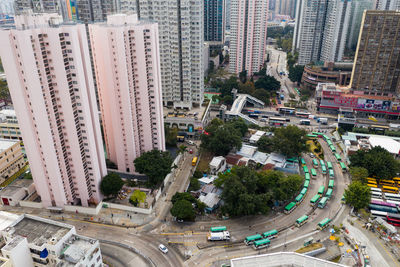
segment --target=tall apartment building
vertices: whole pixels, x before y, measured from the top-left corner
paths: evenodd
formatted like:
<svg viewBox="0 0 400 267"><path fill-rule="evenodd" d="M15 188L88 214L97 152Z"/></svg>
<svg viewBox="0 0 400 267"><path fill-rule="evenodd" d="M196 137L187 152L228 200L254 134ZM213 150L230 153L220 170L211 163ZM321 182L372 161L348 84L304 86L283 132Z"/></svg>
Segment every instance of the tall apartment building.
<svg viewBox="0 0 400 267"><path fill-rule="evenodd" d="M31 10L35 13L56 13L60 12L61 7L60 4L61 4L60 0L15 0L14 4L15 14L21 14L29 10Z"/></svg>
<svg viewBox="0 0 400 267"><path fill-rule="evenodd" d="M137 12L140 20L151 20L158 23L159 29L162 92L164 105L173 106L177 108L190 108L194 105L198 106L203 102L204 82L203 59L202 55L204 40L204 24L203 20L204 0L137 0L138 8Z"/></svg>
<svg viewBox="0 0 400 267"><path fill-rule="evenodd" d="M222 42L224 41L225 23L225 0L204 0L204 41L215 41Z"/></svg>
<svg viewBox="0 0 400 267"><path fill-rule="evenodd" d="M63 206L69 204L87 206L91 203L98 203L101 199L99 188L100 180L106 173L103 145L100 128L90 61L86 30L84 24L62 24L62 18L53 13L44 15L16 16L16 29L0 31L0 55L3 63L26 151L36 188L44 206Z"/></svg>
<svg viewBox="0 0 400 267"><path fill-rule="evenodd" d="M374 6L376 10L400 10L400 0L373 0L375 1Z"/></svg>
<svg viewBox="0 0 400 267"><path fill-rule="evenodd" d="M364 10L369 10L373 9L374 5L374 0L353 0L351 3L351 8L350 19L347 37L347 42L346 47L350 49L356 49L357 44L363 15Z"/></svg>
<svg viewBox="0 0 400 267"><path fill-rule="evenodd" d="M139 22L136 15L120 15L108 16L107 23L89 25L97 84L101 109L103 128L108 158L118 166L118 170L125 172L134 172L134 160L144 152L155 149L165 150L165 144L162 101L160 63L158 27L156 23L146 22Z"/></svg>
<svg viewBox="0 0 400 267"><path fill-rule="evenodd" d="M295 16L296 6L298 1L301 1L299 0L277 0L276 3L275 12L278 14L284 15L288 15L292 17L293 19Z"/></svg>
<svg viewBox="0 0 400 267"><path fill-rule="evenodd" d="M327 7L327 14L321 50L321 56L320 60L326 62L334 62L341 61L345 49L350 18L351 10L351 5L352 1L348 0L333 0L335 1L330 1Z"/></svg>
<svg viewBox="0 0 400 267"><path fill-rule="evenodd" d="M348 0L299 0L296 12L296 22L293 40L293 49L299 52L298 64L305 65L311 62L322 61L341 61L343 54L348 31L351 7L350 9L351 2Z"/></svg>
<svg viewBox="0 0 400 267"><path fill-rule="evenodd" d="M230 72L235 73L239 73L246 70L248 76L259 71L264 63L264 56L265 52L267 28L268 0L231 0L231 20L230 43Z"/></svg>
<svg viewBox="0 0 400 267"><path fill-rule="evenodd" d="M371 93L396 94L400 94L400 11L375 11L369 10L364 12L360 34L355 57L351 81L351 87L356 90L363 90Z"/></svg>

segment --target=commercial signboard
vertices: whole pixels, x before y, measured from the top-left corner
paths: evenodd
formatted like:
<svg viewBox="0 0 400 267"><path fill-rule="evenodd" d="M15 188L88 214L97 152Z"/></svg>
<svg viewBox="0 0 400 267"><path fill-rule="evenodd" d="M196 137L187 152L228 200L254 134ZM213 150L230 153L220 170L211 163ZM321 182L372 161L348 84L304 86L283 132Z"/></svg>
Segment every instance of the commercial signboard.
<svg viewBox="0 0 400 267"><path fill-rule="evenodd" d="M369 99L360 98L358 99L357 108L363 109L376 110L389 110L391 105L391 101L383 100L381 100Z"/></svg>

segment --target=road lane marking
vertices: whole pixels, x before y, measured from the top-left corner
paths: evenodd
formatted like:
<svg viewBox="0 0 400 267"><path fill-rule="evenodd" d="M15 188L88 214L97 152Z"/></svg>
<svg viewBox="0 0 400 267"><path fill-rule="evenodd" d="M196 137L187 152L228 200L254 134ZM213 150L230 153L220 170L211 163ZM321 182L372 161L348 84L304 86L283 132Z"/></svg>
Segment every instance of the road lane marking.
<svg viewBox="0 0 400 267"><path fill-rule="evenodd" d="M160 233L160 235L186 235L189 233L187 232L183 233ZM207 233L203 233L199 232L197 233L193 233L193 235L204 235ZM191 231L190 234L192 234Z"/></svg>

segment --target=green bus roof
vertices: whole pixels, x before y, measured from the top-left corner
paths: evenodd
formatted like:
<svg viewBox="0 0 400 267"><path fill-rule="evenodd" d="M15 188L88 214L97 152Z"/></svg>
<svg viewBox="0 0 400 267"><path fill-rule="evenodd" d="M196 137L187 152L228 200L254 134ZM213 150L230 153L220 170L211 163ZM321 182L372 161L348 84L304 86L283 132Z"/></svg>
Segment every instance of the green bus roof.
<svg viewBox="0 0 400 267"><path fill-rule="evenodd" d="M318 190L318 194L323 194L323 193L325 189L326 188L322 185L321 185Z"/></svg>
<svg viewBox="0 0 400 267"><path fill-rule="evenodd" d="M340 164L341 168L345 170L347 168L345 164L342 162L338 163Z"/></svg>
<svg viewBox="0 0 400 267"><path fill-rule="evenodd" d="M305 166L306 163L304 159L305 158L300 158L301 164L304 164Z"/></svg>
<svg viewBox="0 0 400 267"><path fill-rule="evenodd" d="M314 196L310 201L310 203L313 203L317 202L320 197L320 195L318 194Z"/></svg>
<svg viewBox="0 0 400 267"><path fill-rule="evenodd" d="M318 223L318 226L323 227L324 226L331 221L329 218L325 218L325 219Z"/></svg>
<svg viewBox="0 0 400 267"><path fill-rule="evenodd" d="M258 246L268 244L271 242L268 238L266 238L264 239L255 241L254 244L254 246Z"/></svg>
<svg viewBox="0 0 400 267"><path fill-rule="evenodd" d="M326 166L324 165L322 165L321 168L323 172L326 172Z"/></svg>
<svg viewBox="0 0 400 267"><path fill-rule="evenodd" d="M302 216L296 220L296 223L300 223L308 219L308 216L306 215L304 215Z"/></svg>
<svg viewBox="0 0 400 267"><path fill-rule="evenodd" d="M303 169L305 173L306 173L310 172L308 171L308 167L307 166L303 166Z"/></svg>
<svg viewBox="0 0 400 267"><path fill-rule="evenodd" d="M320 159L320 163L321 165L325 165L325 164L324 160Z"/></svg>
<svg viewBox="0 0 400 267"><path fill-rule="evenodd" d="M244 239L247 241L253 241L258 240L263 238L260 234L256 234L256 235L249 236Z"/></svg>
<svg viewBox="0 0 400 267"><path fill-rule="evenodd" d="M303 188L301 192L301 194L305 195L307 191L307 188Z"/></svg>
<svg viewBox="0 0 400 267"><path fill-rule="evenodd" d="M341 156L337 153L334 154L337 160L340 160L341 158Z"/></svg>
<svg viewBox="0 0 400 267"><path fill-rule="evenodd" d="M307 134L307 137L314 138L319 137L317 135L311 134Z"/></svg>
<svg viewBox="0 0 400 267"><path fill-rule="evenodd" d="M330 145L330 149L334 152L336 151L335 147L332 145Z"/></svg>
<svg viewBox="0 0 400 267"><path fill-rule="evenodd" d="M333 188L334 186L334 180L329 180L329 185L328 186L329 188Z"/></svg>
<svg viewBox="0 0 400 267"><path fill-rule="evenodd" d="M329 171L329 175L332 177L334 177L334 172L331 168Z"/></svg>
<svg viewBox="0 0 400 267"><path fill-rule="evenodd" d="M310 180L310 174L309 173L305 173L305 180Z"/></svg>
<svg viewBox="0 0 400 267"><path fill-rule="evenodd" d="M312 134L322 136L325 134L317 132L312 132Z"/></svg>
<svg viewBox="0 0 400 267"><path fill-rule="evenodd" d="M318 202L323 204L328 201L328 198L326 197L322 197L320 202Z"/></svg>
<svg viewBox="0 0 400 267"><path fill-rule="evenodd" d="M285 210L289 211L290 210L297 204L294 202L292 202L288 204L285 208Z"/></svg>
<svg viewBox="0 0 400 267"><path fill-rule="evenodd" d="M332 195L333 190L330 188L329 187L326 193L326 195L327 197Z"/></svg>
<svg viewBox="0 0 400 267"><path fill-rule="evenodd" d="M303 198L303 194L299 194L295 199L296 202L302 201L300 200Z"/></svg>
<svg viewBox="0 0 400 267"><path fill-rule="evenodd" d="M216 227L211 227L210 230L212 232L217 232L226 231L227 227L226 229L226 226L218 226Z"/></svg>
<svg viewBox="0 0 400 267"><path fill-rule="evenodd" d="M313 168L311 168L311 174L314 176L318 175L317 174L316 170Z"/></svg>
<svg viewBox="0 0 400 267"><path fill-rule="evenodd" d="M308 180L307 179L304 183L304 187L307 188L309 187L310 181Z"/></svg>
<svg viewBox="0 0 400 267"><path fill-rule="evenodd" d="M318 166L318 160L317 159L313 159L313 165Z"/></svg>
<svg viewBox="0 0 400 267"><path fill-rule="evenodd" d="M267 237L272 236L278 234L278 231L275 229L268 231L264 233L263 234L264 237Z"/></svg>
<svg viewBox="0 0 400 267"><path fill-rule="evenodd" d="M327 163L328 169L332 169L333 167L331 162L327 161Z"/></svg>

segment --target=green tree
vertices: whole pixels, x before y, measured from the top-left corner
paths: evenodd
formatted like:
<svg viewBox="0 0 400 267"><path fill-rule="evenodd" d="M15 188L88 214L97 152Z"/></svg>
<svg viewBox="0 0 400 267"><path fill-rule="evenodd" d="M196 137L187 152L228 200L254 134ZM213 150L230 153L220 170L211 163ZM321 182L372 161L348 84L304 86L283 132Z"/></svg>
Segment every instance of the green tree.
<svg viewBox="0 0 400 267"><path fill-rule="evenodd" d="M288 74L289 79L293 82L298 82L296 83L300 84L302 77L304 69L304 66L300 65L296 65L296 66L293 67L293 66L289 68L289 76Z"/></svg>
<svg viewBox="0 0 400 267"><path fill-rule="evenodd" d="M271 153L273 150L272 151L273 143L272 138L264 135L257 141L257 146L259 151L267 153Z"/></svg>
<svg viewBox="0 0 400 267"><path fill-rule="evenodd" d="M135 206L138 206L138 204L143 203L145 202L146 198L146 193L139 190L135 190L132 194L129 200L129 202Z"/></svg>
<svg viewBox="0 0 400 267"><path fill-rule="evenodd" d="M149 179L149 184L153 187L162 182L167 174L171 172L173 160L169 152L167 151L152 150L152 151L145 152L139 157L134 160L135 170L140 173L146 175Z"/></svg>
<svg viewBox="0 0 400 267"><path fill-rule="evenodd" d="M124 184L124 182L118 174L114 173L110 173L103 177L103 178L100 184L100 189L103 195L108 196L116 196L121 189Z"/></svg>
<svg viewBox="0 0 400 267"><path fill-rule="evenodd" d="M200 187L200 183L197 178L193 177L191 177L190 180L190 184L188 189L189 193L191 191L195 191L199 190L201 186Z"/></svg>
<svg viewBox="0 0 400 267"><path fill-rule="evenodd" d="M274 92L280 89L281 85L280 81L278 81L275 77L267 75L265 75L257 80L254 85L256 89L264 89L271 92L271 91L275 91Z"/></svg>
<svg viewBox="0 0 400 267"><path fill-rule="evenodd" d="M186 200L192 203L194 203L196 202L196 198L189 193L188 192L184 192L182 193L178 192L174 194L174 195L171 199L171 201L173 204L180 200Z"/></svg>
<svg viewBox="0 0 400 267"><path fill-rule="evenodd" d="M166 125L165 124L164 130L165 128L165 133L166 145L169 146L176 146L177 143L178 129L177 127L172 127L172 128Z"/></svg>
<svg viewBox="0 0 400 267"><path fill-rule="evenodd" d="M274 133L274 137L272 139L274 151L277 151L288 157L299 156L303 152L307 151L306 140L307 142L307 135L306 131L298 127L293 125L289 125L289 126L276 129Z"/></svg>
<svg viewBox="0 0 400 267"><path fill-rule="evenodd" d="M240 93L252 95L255 93L255 88L254 83L250 81L246 81L245 83L240 83L238 88L238 92Z"/></svg>
<svg viewBox="0 0 400 267"><path fill-rule="evenodd" d="M210 74L213 73L213 72L215 68L215 64L213 60L210 60L209 63L208 73Z"/></svg>
<svg viewBox="0 0 400 267"><path fill-rule="evenodd" d="M0 79L0 99L10 99L10 95L7 83L5 80Z"/></svg>
<svg viewBox="0 0 400 267"><path fill-rule="evenodd" d="M248 127L246 123L243 119L239 118L240 119L236 119L227 123L230 126L240 131L242 138L248 131Z"/></svg>
<svg viewBox="0 0 400 267"><path fill-rule="evenodd" d="M365 183L368 176L368 170L366 168L360 167L351 167L349 171L351 175L353 181L359 181Z"/></svg>
<svg viewBox="0 0 400 267"><path fill-rule="evenodd" d="M243 83L245 83L247 80L247 70L243 70L243 71L239 73L239 80Z"/></svg>
<svg viewBox="0 0 400 267"><path fill-rule="evenodd" d="M183 199L176 201L173 205L170 211L172 215L178 219L186 220L189 221L193 221L195 218L195 212L191 202L188 201L184 199Z"/></svg>
<svg viewBox="0 0 400 267"><path fill-rule="evenodd" d="M270 95L268 91L264 89L260 88L258 89L256 89L254 94L253 96L262 101L265 103L268 103L269 101Z"/></svg>
<svg viewBox="0 0 400 267"><path fill-rule="evenodd" d="M359 150L354 154L350 156L351 167L362 167L368 170L368 175L375 177L379 180L380 179L392 179L400 170L400 164L388 151L381 147L377 146L367 151Z"/></svg>
<svg viewBox="0 0 400 267"><path fill-rule="evenodd" d="M203 177L203 173L201 171L197 170L195 170L193 174L193 177L198 178L202 178Z"/></svg>
<svg viewBox="0 0 400 267"><path fill-rule="evenodd" d="M351 183L345 191L344 194L347 205L348 204L352 206L357 210L360 209L365 208L369 205L371 196L370 195L370 188L366 185L362 184L360 181L356 181Z"/></svg>
<svg viewBox="0 0 400 267"><path fill-rule="evenodd" d="M231 95L227 95L223 97L222 100L223 104L228 105L232 105L233 103L233 97Z"/></svg>
<svg viewBox="0 0 400 267"><path fill-rule="evenodd" d="M178 148L178 153L183 154L187 151L187 146L183 145L180 145Z"/></svg>
<svg viewBox="0 0 400 267"><path fill-rule="evenodd" d="M210 123L205 130L207 132L201 135L201 147L218 155L224 155L228 154L231 149L235 148L240 149L241 147L241 137L243 136L243 132L246 131L247 133L247 126L243 121L239 120L224 124L221 120L217 119L213 119Z"/></svg>

